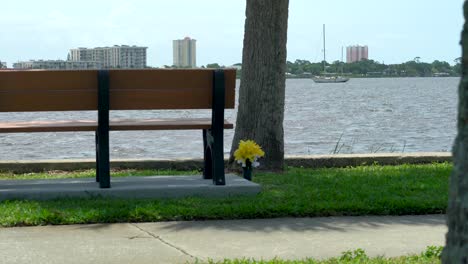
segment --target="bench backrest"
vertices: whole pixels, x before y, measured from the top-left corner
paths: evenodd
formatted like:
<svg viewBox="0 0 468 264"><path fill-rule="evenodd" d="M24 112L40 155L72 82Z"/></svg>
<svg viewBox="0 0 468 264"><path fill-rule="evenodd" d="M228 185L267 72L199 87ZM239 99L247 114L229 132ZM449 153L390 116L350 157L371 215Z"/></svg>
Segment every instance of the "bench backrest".
<svg viewBox="0 0 468 264"><path fill-rule="evenodd" d="M178 109L212 109L214 80L213 82L214 70L208 69L150 69L146 70L109 70L109 110ZM39 70L31 70L29 71L0 71L0 112L53 111L67 111L98 110L98 70L59 71ZM234 108L235 102L235 69L225 69L224 73L225 95L225 108Z"/></svg>

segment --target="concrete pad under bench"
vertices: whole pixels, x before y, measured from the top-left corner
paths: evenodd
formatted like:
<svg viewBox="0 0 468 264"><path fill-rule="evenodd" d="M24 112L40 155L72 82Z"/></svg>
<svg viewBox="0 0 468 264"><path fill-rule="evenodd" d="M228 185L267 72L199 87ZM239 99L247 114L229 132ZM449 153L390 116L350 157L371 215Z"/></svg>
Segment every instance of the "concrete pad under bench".
<svg viewBox="0 0 468 264"><path fill-rule="evenodd" d="M212 180L204 180L201 175L181 176L144 176L122 177L113 177L111 180L111 188L107 189L100 189L94 178L56 179L32 180L0 180L0 200L24 199L43 200L68 197L97 197L134 198L163 198L196 196L213 197L224 197L240 195L255 195L261 191L261 185L246 180L233 174L226 174L226 185L222 186L213 185Z"/></svg>

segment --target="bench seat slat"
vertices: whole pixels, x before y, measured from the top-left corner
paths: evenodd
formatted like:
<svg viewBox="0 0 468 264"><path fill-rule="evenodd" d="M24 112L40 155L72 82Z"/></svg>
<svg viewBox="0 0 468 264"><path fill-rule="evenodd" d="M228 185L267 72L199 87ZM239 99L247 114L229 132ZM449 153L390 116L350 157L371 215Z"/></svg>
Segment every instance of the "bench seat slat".
<svg viewBox="0 0 468 264"><path fill-rule="evenodd" d="M211 128L211 118L172 119L165 118L167 119L120 119L110 120L110 130L113 131L149 130L176 130L181 129L185 130L190 129L207 129ZM36 121L14 122L0 122L0 133L41 132L62 132L85 131L95 131L97 128L97 121L91 120L71 120L67 121ZM233 124L225 120L224 125L224 129L233 129Z"/></svg>
<svg viewBox="0 0 468 264"><path fill-rule="evenodd" d="M35 121L13 122L0 122L0 133L9 133L32 132L58 132L81 131L92 131L96 130L97 126L97 122L92 120L72 120L68 121Z"/></svg>
<svg viewBox="0 0 468 264"><path fill-rule="evenodd" d="M147 119L115 120L110 120L110 130L119 130L117 131L126 130L170 130L185 129L207 129L211 128L211 123L212 123L210 118L194 118L192 119ZM232 129L234 125L225 120L224 121L224 129Z"/></svg>

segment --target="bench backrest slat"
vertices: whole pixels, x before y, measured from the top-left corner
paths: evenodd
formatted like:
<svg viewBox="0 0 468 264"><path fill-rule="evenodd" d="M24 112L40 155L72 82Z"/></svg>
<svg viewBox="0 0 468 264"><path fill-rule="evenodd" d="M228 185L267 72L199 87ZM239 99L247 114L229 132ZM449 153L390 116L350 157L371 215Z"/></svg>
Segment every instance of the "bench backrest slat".
<svg viewBox="0 0 468 264"><path fill-rule="evenodd" d="M191 69L159 69L155 70L110 70L110 110L175 109L211 109L212 105L213 70ZM0 112L47 111L68 111L97 110L97 70L87 70L85 71L0 71ZM229 69L225 71L226 103L226 108L234 108L235 94L235 70Z"/></svg>
<svg viewBox="0 0 468 264"><path fill-rule="evenodd" d="M116 110L166 109L211 109L212 102L213 70L200 70L182 69L180 70L172 70L144 71L126 70L110 71L110 110ZM234 108L235 70L225 70L226 80L226 108Z"/></svg>
<svg viewBox="0 0 468 264"><path fill-rule="evenodd" d="M0 112L46 111L62 111L97 110L97 71L0 71Z"/></svg>

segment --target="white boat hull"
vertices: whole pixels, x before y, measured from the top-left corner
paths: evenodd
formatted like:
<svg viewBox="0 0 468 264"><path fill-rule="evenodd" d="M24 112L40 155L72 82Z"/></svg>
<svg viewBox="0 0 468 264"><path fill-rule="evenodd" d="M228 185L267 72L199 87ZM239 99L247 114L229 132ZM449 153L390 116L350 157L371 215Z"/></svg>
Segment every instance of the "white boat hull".
<svg viewBox="0 0 468 264"><path fill-rule="evenodd" d="M348 81L349 79L350 78L340 77L316 77L312 78L315 83L343 83Z"/></svg>

